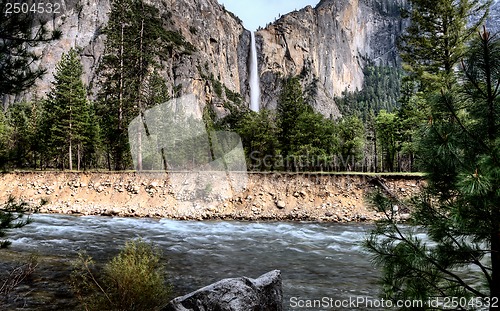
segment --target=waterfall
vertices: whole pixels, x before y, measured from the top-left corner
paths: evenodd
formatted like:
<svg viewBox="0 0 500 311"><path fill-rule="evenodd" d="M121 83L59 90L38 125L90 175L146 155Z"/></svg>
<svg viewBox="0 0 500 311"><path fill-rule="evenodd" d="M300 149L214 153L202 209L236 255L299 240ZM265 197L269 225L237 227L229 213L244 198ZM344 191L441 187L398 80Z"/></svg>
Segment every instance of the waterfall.
<svg viewBox="0 0 500 311"><path fill-rule="evenodd" d="M260 107L260 84L258 72L258 65L256 45L255 39L255 35L253 31L251 31L251 36L250 59L250 74L249 78L250 94L250 109L254 111L258 112Z"/></svg>

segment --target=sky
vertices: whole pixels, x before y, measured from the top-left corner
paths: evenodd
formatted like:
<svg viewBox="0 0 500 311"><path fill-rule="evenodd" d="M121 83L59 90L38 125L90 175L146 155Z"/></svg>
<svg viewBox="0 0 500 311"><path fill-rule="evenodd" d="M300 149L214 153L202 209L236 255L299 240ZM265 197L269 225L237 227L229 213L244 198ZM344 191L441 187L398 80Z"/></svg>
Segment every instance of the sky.
<svg viewBox="0 0 500 311"><path fill-rule="evenodd" d="M279 17L279 14L283 15L297 9L298 10L308 5L315 6L320 0L218 0L218 2L224 5L227 10L232 12L242 20L245 28L249 30L256 30L259 26L264 27L267 23L272 22Z"/></svg>

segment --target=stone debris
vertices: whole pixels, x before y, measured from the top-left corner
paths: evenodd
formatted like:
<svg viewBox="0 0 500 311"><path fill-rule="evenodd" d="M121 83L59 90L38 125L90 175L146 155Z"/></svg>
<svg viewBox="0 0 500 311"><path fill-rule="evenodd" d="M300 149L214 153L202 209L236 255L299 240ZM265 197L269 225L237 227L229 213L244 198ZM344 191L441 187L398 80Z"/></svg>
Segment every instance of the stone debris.
<svg viewBox="0 0 500 311"><path fill-rule="evenodd" d="M280 200L276 202L276 204L279 209L284 209L286 207L286 203L284 201Z"/></svg>
<svg viewBox="0 0 500 311"><path fill-rule="evenodd" d="M369 178L360 176L323 175L315 178L294 174L249 174L249 182L244 191L231 195L225 193L214 184L211 195L198 200L192 192L174 193L174 188L169 184L167 175L150 177L146 174L128 173L103 173L25 172L0 174L0 202L6 201L9 195L22 199L34 205L42 199L48 200L49 204L43 207L39 212L81 215L95 215L141 217L165 217L186 220L242 220L255 221L262 220L352 222L360 222L376 220L383 217L366 205L365 197L367 193L376 189L390 192L404 200L408 200L420 190L424 183L420 179L396 178L381 180L383 184L371 182ZM404 204L394 204L392 214L403 222L409 218L409 212Z"/></svg>

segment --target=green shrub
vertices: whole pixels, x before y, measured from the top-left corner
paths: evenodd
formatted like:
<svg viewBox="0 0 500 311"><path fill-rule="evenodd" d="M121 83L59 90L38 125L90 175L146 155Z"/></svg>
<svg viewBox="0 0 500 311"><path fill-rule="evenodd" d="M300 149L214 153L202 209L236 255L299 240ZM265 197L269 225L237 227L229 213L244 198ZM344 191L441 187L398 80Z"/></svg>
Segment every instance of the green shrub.
<svg viewBox="0 0 500 311"><path fill-rule="evenodd" d="M71 277L73 289L81 303L84 310L136 310L158 310L167 303L170 293L170 286L166 285L165 278L165 273L160 261L161 257L158 249L141 240L134 240L126 243L121 252L108 263L98 273L92 258L84 254L80 254Z"/></svg>

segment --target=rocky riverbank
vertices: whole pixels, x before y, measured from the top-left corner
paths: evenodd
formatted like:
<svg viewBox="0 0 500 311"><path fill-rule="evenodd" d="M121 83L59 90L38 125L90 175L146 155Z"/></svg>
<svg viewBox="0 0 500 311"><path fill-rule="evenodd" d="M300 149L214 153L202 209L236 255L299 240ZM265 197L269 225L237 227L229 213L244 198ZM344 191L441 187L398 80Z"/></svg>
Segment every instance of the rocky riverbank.
<svg viewBox="0 0 500 311"><path fill-rule="evenodd" d="M380 185L379 180L394 194L404 199L418 192L421 188L421 177L389 175L376 177L377 183L373 182L375 177L366 175L269 173L250 173L243 191L222 196L216 184L205 191L206 195L201 200L186 200L178 197L168 175L164 174L149 174L130 172L111 173L103 172L14 172L0 174L0 202L5 202L10 195L26 201L34 205L42 199L49 202L39 212L84 215L124 216L129 217L160 217L184 220L306 220L343 222L376 220L381 216L372 211L365 201L366 194Z"/></svg>

